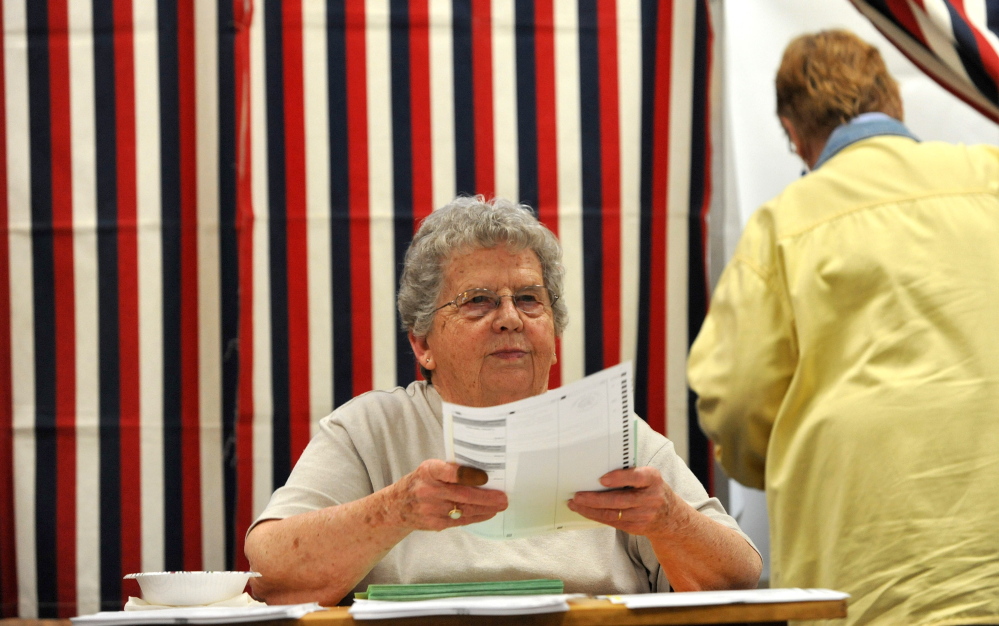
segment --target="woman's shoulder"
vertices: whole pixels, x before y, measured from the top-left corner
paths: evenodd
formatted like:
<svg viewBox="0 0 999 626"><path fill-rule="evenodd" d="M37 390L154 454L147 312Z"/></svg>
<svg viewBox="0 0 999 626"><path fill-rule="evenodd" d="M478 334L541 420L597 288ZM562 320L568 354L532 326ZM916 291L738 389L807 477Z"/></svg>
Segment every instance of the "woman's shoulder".
<svg viewBox="0 0 999 626"><path fill-rule="evenodd" d="M440 412L440 399L433 387L423 380L415 381L404 387L400 386L389 389L380 389L368 391L357 396L338 407L321 421L329 423L340 423L346 425L360 421L369 426L380 420L390 420L396 423L405 417L437 418Z"/></svg>

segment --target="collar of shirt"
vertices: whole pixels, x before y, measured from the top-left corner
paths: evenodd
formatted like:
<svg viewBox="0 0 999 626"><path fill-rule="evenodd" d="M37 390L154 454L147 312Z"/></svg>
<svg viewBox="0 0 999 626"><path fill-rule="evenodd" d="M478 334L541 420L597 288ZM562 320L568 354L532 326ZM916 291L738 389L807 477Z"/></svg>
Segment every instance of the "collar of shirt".
<svg viewBox="0 0 999 626"><path fill-rule="evenodd" d="M833 130L812 170L818 169L825 162L841 150L854 143L871 137L883 135L892 135L908 137L914 140L919 141L901 122L883 113L876 112L862 114Z"/></svg>

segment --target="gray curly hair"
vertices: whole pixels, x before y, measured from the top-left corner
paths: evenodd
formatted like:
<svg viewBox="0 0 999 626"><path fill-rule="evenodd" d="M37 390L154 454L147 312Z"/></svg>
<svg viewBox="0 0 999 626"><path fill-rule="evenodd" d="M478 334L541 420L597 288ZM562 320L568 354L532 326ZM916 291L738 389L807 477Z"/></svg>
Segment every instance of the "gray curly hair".
<svg viewBox="0 0 999 626"><path fill-rule="evenodd" d="M397 301L403 329L424 338L430 331L435 310L443 288L446 267L454 255L505 244L515 251L530 249L537 255L541 265L544 284L553 295L562 296L564 274L561 245L552 232L538 221L530 207L501 198L487 200L482 195L471 197L460 197L433 212L423 220L406 253ZM563 299L559 298L553 305L555 335L560 337L568 321L568 311ZM428 371L423 374L429 380Z"/></svg>

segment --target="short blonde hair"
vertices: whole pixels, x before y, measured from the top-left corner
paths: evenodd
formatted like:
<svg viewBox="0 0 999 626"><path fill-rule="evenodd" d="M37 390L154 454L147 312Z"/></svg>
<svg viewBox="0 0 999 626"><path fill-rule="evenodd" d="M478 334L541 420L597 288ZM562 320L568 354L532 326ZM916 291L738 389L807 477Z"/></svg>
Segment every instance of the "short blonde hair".
<svg viewBox="0 0 999 626"><path fill-rule="evenodd" d="M828 30L796 37L786 48L776 77L777 115L789 119L803 138L825 141L834 129L864 112L881 112L902 121L903 109L898 85L887 69L878 49L846 30Z"/></svg>

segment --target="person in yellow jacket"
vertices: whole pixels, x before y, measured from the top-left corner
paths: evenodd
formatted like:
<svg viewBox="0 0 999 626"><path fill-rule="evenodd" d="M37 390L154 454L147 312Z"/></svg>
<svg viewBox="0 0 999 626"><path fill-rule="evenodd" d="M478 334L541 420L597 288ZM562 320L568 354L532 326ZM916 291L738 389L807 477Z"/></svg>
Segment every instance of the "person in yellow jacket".
<svg viewBox="0 0 999 626"><path fill-rule="evenodd" d="M848 624L999 624L999 148L918 141L903 125L900 95L876 48L845 31L826 31L794 39L787 47L776 78L777 113L795 149L811 170L752 215L714 291L710 310L689 354L688 379L698 399L699 420L726 472L741 483L766 490L771 527L772 587L832 588L850 593Z"/></svg>

